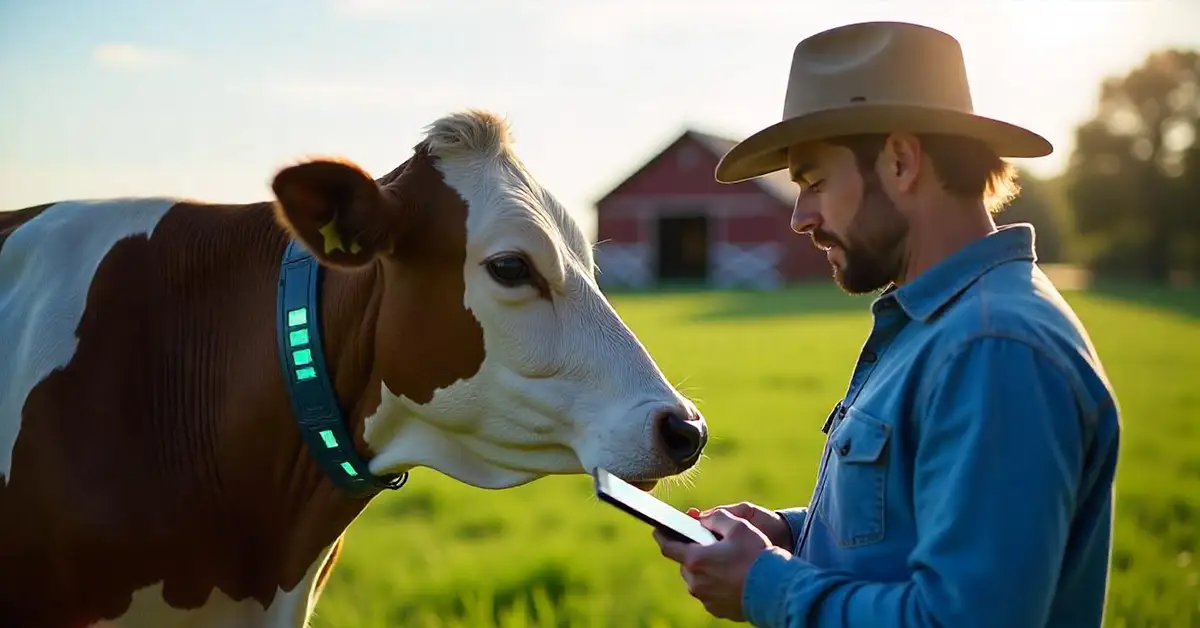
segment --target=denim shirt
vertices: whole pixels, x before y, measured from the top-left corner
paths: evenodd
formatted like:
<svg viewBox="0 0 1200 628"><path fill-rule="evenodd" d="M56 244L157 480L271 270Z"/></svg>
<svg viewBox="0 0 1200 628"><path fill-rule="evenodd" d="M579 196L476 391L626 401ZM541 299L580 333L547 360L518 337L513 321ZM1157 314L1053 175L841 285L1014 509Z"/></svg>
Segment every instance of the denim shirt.
<svg viewBox="0 0 1200 628"><path fill-rule="evenodd" d="M900 288L890 288L872 303L873 327L861 351L844 398L836 404L822 427L828 435L811 504L781 511L794 531L793 554L776 549L763 552L752 565L742 593L746 621L758 627L908 626L1033 628L1044 626L1101 626L1111 546L1114 478L1120 434L1117 402L1092 343L1075 314L1035 263L1034 232L1030 224L1009 225L970 244Z"/></svg>

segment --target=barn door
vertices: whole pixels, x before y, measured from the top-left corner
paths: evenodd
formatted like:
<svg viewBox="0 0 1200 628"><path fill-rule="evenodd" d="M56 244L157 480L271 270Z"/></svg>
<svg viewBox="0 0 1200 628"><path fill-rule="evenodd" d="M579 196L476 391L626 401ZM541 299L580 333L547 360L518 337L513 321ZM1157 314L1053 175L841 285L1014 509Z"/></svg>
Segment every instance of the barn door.
<svg viewBox="0 0 1200 628"><path fill-rule="evenodd" d="M658 279L665 281L706 281L708 277L709 253L708 221L706 216L665 216L659 218L657 231L658 235L657 249L658 253Z"/></svg>

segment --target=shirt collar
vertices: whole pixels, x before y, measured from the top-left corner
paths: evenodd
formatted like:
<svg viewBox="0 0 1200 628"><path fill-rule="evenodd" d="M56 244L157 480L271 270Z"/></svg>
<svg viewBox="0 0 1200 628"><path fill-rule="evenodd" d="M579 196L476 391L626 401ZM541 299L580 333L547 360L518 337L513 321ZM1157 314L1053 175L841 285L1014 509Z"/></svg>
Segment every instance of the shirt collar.
<svg viewBox="0 0 1200 628"><path fill-rule="evenodd" d="M891 286L876 300L873 310L887 300L895 300L910 318L925 322L955 297L994 267L1003 263L1016 260L1036 261L1034 227L1025 223L999 226L997 231L968 244L919 275L909 283L899 287Z"/></svg>

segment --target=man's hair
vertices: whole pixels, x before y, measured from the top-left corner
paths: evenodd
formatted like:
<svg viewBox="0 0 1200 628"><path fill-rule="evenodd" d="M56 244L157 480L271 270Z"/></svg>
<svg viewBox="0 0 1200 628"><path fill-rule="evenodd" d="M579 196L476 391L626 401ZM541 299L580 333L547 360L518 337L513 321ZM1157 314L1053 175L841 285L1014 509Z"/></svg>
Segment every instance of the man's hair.
<svg viewBox="0 0 1200 628"><path fill-rule="evenodd" d="M994 214L999 212L1021 192L1016 169L982 141L961 136L941 134L916 134L924 151L928 156L943 187L950 194L963 199L982 199L988 212ZM848 148L854 153L859 169L864 172L872 172L888 134L860 134L830 138L826 142Z"/></svg>

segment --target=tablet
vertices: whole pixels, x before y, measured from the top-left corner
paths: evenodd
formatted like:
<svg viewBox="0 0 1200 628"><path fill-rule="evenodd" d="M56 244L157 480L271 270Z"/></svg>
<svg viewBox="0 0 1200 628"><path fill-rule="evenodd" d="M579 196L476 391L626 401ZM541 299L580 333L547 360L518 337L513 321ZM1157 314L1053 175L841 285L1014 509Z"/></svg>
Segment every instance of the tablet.
<svg viewBox="0 0 1200 628"><path fill-rule="evenodd" d="M717 542L718 538L697 520L642 490L624 481L601 468L597 468L594 474L595 492L600 499L653 526L668 536L679 541L707 545Z"/></svg>

